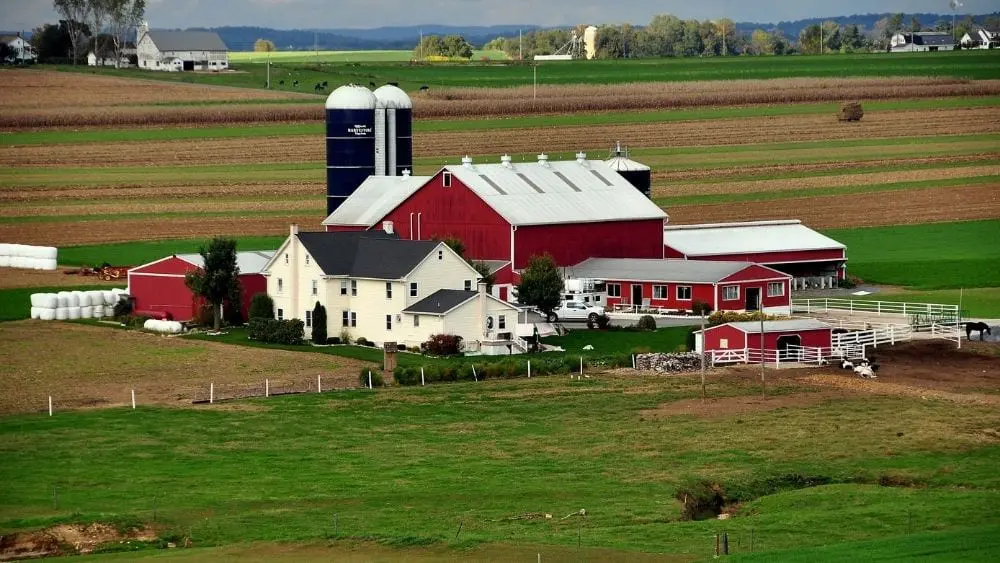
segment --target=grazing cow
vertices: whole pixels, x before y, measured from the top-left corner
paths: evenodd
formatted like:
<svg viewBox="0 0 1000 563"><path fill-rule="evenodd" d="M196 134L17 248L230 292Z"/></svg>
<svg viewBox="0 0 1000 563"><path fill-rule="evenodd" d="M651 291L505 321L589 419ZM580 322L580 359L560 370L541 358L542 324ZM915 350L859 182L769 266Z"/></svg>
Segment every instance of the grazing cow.
<svg viewBox="0 0 1000 563"><path fill-rule="evenodd" d="M419 90L422 92L425 92L429 90L429 86L425 85L422 85Z"/></svg>
<svg viewBox="0 0 1000 563"><path fill-rule="evenodd" d="M854 369L854 365L850 360L844 359L842 359L840 365L841 369Z"/></svg>
<svg viewBox="0 0 1000 563"><path fill-rule="evenodd" d="M875 374L873 369L868 365L860 365L854 368L855 374L862 378L871 379L876 379L877 377Z"/></svg>
<svg viewBox="0 0 1000 563"><path fill-rule="evenodd" d="M980 341L985 341L984 333L987 335L991 335L991 328L987 323L981 322L966 322L965 326L968 340L971 340L971 335L973 331L979 331Z"/></svg>

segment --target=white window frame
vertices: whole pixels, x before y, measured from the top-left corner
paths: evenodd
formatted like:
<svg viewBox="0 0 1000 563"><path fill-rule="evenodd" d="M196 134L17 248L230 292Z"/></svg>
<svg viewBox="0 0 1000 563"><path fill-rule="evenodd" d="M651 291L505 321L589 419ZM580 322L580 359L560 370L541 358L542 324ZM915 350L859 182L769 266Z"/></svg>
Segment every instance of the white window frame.
<svg viewBox="0 0 1000 563"><path fill-rule="evenodd" d="M409 297L417 297L419 294L419 286L418 282L410 282L409 287Z"/></svg>
<svg viewBox="0 0 1000 563"><path fill-rule="evenodd" d="M283 279L281 278L277 278L277 291L279 294L283 293Z"/></svg>
<svg viewBox="0 0 1000 563"><path fill-rule="evenodd" d="M505 330L506 328L506 319L505 315L498 315L498 320L497 324L498 330Z"/></svg>
<svg viewBox="0 0 1000 563"><path fill-rule="evenodd" d="M668 299L667 294L668 296L668 285L654 285L652 289L652 299L659 299L664 300Z"/></svg>
<svg viewBox="0 0 1000 563"><path fill-rule="evenodd" d="M316 280L312 280L312 295L317 297L318 293L318 281Z"/></svg>
<svg viewBox="0 0 1000 563"><path fill-rule="evenodd" d="M443 260L443 250L438 249L438 258L439 260Z"/></svg>
<svg viewBox="0 0 1000 563"><path fill-rule="evenodd" d="M387 314L386 317L386 330L391 332L392 328L392 323L393 323L391 314Z"/></svg>
<svg viewBox="0 0 1000 563"><path fill-rule="evenodd" d="M340 281L340 295L347 295L348 293L348 280L344 279L343 279L341 280Z"/></svg>
<svg viewBox="0 0 1000 563"><path fill-rule="evenodd" d="M419 327L420 325L420 315L413 315L413 326L415 327Z"/></svg>
<svg viewBox="0 0 1000 563"><path fill-rule="evenodd" d="M350 311L348 310L343 310L342 313L342 326L345 327L349 327L350 325Z"/></svg>
<svg viewBox="0 0 1000 563"><path fill-rule="evenodd" d="M607 293L609 297L613 297L620 298L621 296L621 284L617 283L608 283L607 286Z"/></svg>
<svg viewBox="0 0 1000 563"><path fill-rule="evenodd" d="M308 265L310 264L310 258L309 254L306 254L305 257L305 264Z"/></svg>
<svg viewBox="0 0 1000 563"><path fill-rule="evenodd" d="M386 293L386 299L392 299L392 282L387 282L385 283Z"/></svg>
<svg viewBox="0 0 1000 563"><path fill-rule="evenodd" d="M769 282L767 286L767 297L781 297L785 295L785 282ZM777 292L772 292L772 288L777 288Z"/></svg>
<svg viewBox="0 0 1000 563"><path fill-rule="evenodd" d="M350 326L356 328L357 324L357 313L351 310L350 315L350 320L351 324Z"/></svg>
<svg viewBox="0 0 1000 563"><path fill-rule="evenodd" d="M724 286L723 285L722 298L725 301L736 301L740 299L740 285L728 285ZM730 290L735 290L735 296L730 297L729 294Z"/></svg>
<svg viewBox="0 0 1000 563"><path fill-rule="evenodd" d="M305 310L305 327L307 328L311 328L312 324L312 311L307 310L306 312Z"/></svg>
<svg viewBox="0 0 1000 563"><path fill-rule="evenodd" d="M283 309L279 307L276 311L276 317L278 321L284 320L283 317Z"/></svg>
<svg viewBox="0 0 1000 563"><path fill-rule="evenodd" d="M289 254L287 253L285 253L285 263L286 265L289 264Z"/></svg>
<svg viewBox="0 0 1000 563"><path fill-rule="evenodd" d="M450 188L452 185L452 173L445 171L442 175L442 184L444 188Z"/></svg>
<svg viewBox="0 0 1000 563"><path fill-rule="evenodd" d="M679 301L691 301L693 294L693 287L689 285L677 285L676 288L676 299ZM686 298L682 296L682 290L686 290L687 296Z"/></svg>
<svg viewBox="0 0 1000 563"><path fill-rule="evenodd" d="M465 291L472 291L472 280L468 279L464 280L464 287Z"/></svg>
<svg viewBox="0 0 1000 563"><path fill-rule="evenodd" d="M351 292L351 296L357 296L357 280L350 280Z"/></svg>

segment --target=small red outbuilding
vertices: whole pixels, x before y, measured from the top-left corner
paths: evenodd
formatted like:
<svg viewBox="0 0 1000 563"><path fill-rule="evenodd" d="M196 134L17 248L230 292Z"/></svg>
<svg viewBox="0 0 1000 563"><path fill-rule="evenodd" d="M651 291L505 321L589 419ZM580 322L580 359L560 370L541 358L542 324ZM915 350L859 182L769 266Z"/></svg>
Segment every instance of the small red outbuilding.
<svg viewBox="0 0 1000 563"><path fill-rule="evenodd" d="M185 275L204 266L200 254L181 254L167 257L130 269L128 273L128 293L134 300L134 310L137 314L170 318L177 321L189 321L197 315L198 301L185 284ZM243 318L247 318L250 302L255 294L267 292L266 278L260 273L275 251L250 251L236 253L242 297L241 310Z"/></svg>
<svg viewBox="0 0 1000 563"><path fill-rule="evenodd" d="M789 319L785 320L764 321L762 333L760 321L736 322L719 325L705 329L704 333L696 332L696 351L741 350L760 350L762 334L764 339L764 349L770 351L785 350L790 346L827 349L831 347L832 331L830 326L813 319Z"/></svg>

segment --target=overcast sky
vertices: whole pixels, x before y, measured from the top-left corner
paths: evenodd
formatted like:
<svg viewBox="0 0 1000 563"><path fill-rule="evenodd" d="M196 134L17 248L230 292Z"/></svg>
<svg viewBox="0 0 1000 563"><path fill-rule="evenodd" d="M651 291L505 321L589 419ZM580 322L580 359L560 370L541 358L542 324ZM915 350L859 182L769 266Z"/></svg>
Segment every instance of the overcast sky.
<svg viewBox="0 0 1000 563"><path fill-rule="evenodd" d="M645 23L655 13L671 13L683 18L708 19L727 17L738 21L771 22L862 13L895 12L918 12L949 13L948 0L842 0L835 2L824 0L702 0L696 1L610 0L147 0L147 18L153 28L217 27L222 26L257 26L283 29L304 28L366 28L428 24L481 25L508 24L567 25L585 23ZM57 21L51 0L0 0L0 30L30 29L42 23ZM999 0L965 0L959 13L987 13L1000 9Z"/></svg>

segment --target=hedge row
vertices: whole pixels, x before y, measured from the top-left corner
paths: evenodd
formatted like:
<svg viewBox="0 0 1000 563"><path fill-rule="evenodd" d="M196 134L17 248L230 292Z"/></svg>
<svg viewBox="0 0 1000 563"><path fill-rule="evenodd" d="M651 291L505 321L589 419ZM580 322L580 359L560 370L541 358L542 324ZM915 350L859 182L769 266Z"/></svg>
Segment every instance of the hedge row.
<svg viewBox="0 0 1000 563"><path fill-rule="evenodd" d="M480 363L474 362L424 366L424 383L463 381L470 381L488 379L507 379L527 376L528 359L505 359L498 361L484 361ZM580 356L568 355L560 358L542 358L536 357L531 360L531 376L563 374L580 371ZM615 368L632 366L632 356L628 354L583 358L584 368ZM421 368L413 366L398 366L393 372L393 378L397 384L407 386L421 384Z"/></svg>
<svg viewBox="0 0 1000 563"><path fill-rule="evenodd" d="M252 318L248 324L248 335L249 339L267 343L289 345L297 345L302 344L304 337L304 325L303 321L296 319L278 320L274 319Z"/></svg>

